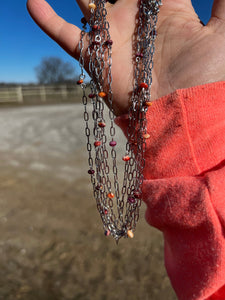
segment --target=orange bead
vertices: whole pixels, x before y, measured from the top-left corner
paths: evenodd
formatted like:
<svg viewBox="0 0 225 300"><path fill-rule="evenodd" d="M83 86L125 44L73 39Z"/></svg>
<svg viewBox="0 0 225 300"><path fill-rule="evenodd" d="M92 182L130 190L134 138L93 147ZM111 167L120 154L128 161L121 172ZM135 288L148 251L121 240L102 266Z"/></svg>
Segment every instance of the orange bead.
<svg viewBox="0 0 225 300"><path fill-rule="evenodd" d="M128 230L127 233L127 234L129 238L133 238L134 236L134 232L133 234L132 230Z"/></svg>
<svg viewBox="0 0 225 300"><path fill-rule="evenodd" d="M77 81L77 84L82 84L84 81L81 79Z"/></svg>
<svg viewBox="0 0 225 300"><path fill-rule="evenodd" d="M152 102L151 101L147 101L143 104L146 106L151 106L152 104Z"/></svg>
<svg viewBox="0 0 225 300"><path fill-rule="evenodd" d="M149 139L150 137L151 136L147 133L143 135L144 140L145 139Z"/></svg>
<svg viewBox="0 0 225 300"><path fill-rule="evenodd" d="M96 5L94 3L90 3L88 6L89 10L93 9L94 11L96 9Z"/></svg>
<svg viewBox="0 0 225 300"><path fill-rule="evenodd" d="M125 161L129 161L130 160L130 156L127 155L123 157L122 160Z"/></svg>
<svg viewBox="0 0 225 300"><path fill-rule="evenodd" d="M110 193L106 196L111 199L114 198L114 194L112 193Z"/></svg>
<svg viewBox="0 0 225 300"><path fill-rule="evenodd" d="M104 92L99 92L98 96L99 94L99 97L103 98L106 97L107 94Z"/></svg>

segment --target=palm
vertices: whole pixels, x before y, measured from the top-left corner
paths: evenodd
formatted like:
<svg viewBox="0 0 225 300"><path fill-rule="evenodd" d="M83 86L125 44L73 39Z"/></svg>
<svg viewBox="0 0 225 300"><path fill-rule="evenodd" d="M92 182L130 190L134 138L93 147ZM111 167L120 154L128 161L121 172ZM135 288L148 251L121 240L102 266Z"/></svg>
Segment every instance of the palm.
<svg viewBox="0 0 225 300"><path fill-rule="evenodd" d="M203 26L194 11L191 5L186 4L189 1L180 1L180 12L174 15L177 4L175 1L168 0L161 11L161 17L158 28L159 34L157 42L157 52L155 56L155 63L154 98L160 97L172 92L177 89L185 88L211 82L219 81L225 79L225 39L220 33L224 31L225 22L215 17L211 19L207 26ZM217 0L217 3L222 2Z"/></svg>
<svg viewBox="0 0 225 300"><path fill-rule="evenodd" d="M221 17L223 12L225 16L225 0L215 0L214 13L215 17L211 19L208 25L204 27L200 22L192 7L190 0L164 0L158 23L158 34L156 44L156 52L154 58L153 83L152 86L152 101L176 90L210 82L225 80L225 62L224 58L225 48L225 39L223 35L225 24ZM114 42L113 47L113 65L112 70L113 78L114 110L118 115L127 112L128 107L129 95L132 90L133 75L132 52L132 38L135 25L135 17L137 13L137 0L118 0L115 5L107 4L108 16L110 24L110 30L111 36ZM67 23L54 14L44 0L28 0L28 7L31 14L37 23L70 54L77 58L79 55L77 44L79 40L79 30L74 26ZM78 3L86 16L88 12L86 8L89 2L88 0L79 0ZM45 8L45 15L42 13ZM88 56L85 61L88 62ZM43 9L40 9L41 4Z"/></svg>

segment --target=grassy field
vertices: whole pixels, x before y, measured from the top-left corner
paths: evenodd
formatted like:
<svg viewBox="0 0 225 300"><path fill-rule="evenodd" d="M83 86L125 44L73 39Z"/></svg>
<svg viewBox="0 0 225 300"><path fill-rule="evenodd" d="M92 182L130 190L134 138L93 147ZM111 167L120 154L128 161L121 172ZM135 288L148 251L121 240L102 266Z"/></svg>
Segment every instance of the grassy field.
<svg viewBox="0 0 225 300"><path fill-rule="evenodd" d="M21 299L26 300L85 300L173 300L177 299L172 289L164 268L163 259L163 243L161 234L148 226L144 219L144 204L141 210L141 216L134 239L122 239L118 245L110 238L106 238L103 233L101 224L92 195L87 170L82 118L82 107L78 104L71 105L11 108L0 110L0 152L1 156L0 193L0 299L9 300Z"/></svg>

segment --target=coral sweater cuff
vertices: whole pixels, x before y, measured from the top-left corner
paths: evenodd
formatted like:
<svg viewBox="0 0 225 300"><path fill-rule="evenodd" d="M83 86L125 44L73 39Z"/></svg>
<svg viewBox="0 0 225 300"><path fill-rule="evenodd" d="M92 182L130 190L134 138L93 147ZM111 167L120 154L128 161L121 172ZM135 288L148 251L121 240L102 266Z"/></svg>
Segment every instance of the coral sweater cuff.
<svg viewBox="0 0 225 300"><path fill-rule="evenodd" d="M222 161L225 157L225 82L219 82L208 84L187 89L178 90L153 102L147 113L147 130L151 137L147 141L146 162L145 179L151 179L178 176L196 175L214 167ZM120 126L126 135L128 120L128 116L124 115L115 119L116 124Z"/></svg>
<svg viewBox="0 0 225 300"><path fill-rule="evenodd" d="M179 300L208 300L225 299L225 207L224 203L225 195L224 187L225 183L225 82L218 82L176 91L169 95L156 100L147 112L148 132L151 136L147 143L147 150L145 154L146 164L144 173L145 179L143 186L143 199L147 205L146 218L148 223L162 231L165 243L165 265L172 284ZM127 116L123 116L116 119L116 123L121 127L125 134L128 122Z"/></svg>

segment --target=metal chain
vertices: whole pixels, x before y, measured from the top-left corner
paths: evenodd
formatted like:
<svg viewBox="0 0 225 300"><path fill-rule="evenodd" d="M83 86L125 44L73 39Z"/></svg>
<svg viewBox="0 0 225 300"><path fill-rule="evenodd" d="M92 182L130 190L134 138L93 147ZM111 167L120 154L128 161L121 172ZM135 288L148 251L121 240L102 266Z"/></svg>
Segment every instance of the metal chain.
<svg viewBox="0 0 225 300"><path fill-rule="evenodd" d="M125 150L125 154L122 158L125 163L124 170L124 176L121 191L119 186L117 160L115 134L116 132L114 122L112 83L112 42L109 31L110 27L107 18L107 11L105 6L106 0L94 0L89 2L90 17L89 22L90 30L87 35L88 45L85 51L84 38L86 35L87 21L82 17L83 27L79 44L80 54L79 62L81 70L80 78L78 82L83 90L82 100L84 108L85 133L87 140L88 161L89 167L88 173L90 174L93 187L93 191L106 235L111 235L118 241L122 237L133 237L133 233L139 218L139 210L141 203L141 194L143 179L143 172L145 165L145 161L144 157L146 146L146 139L150 137L147 131L146 112L151 103L150 100L150 93L152 81L153 57L155 50L156 24L160 5L162 4L160 0L139 0L139 14L137 28L134 37L135 44L134 79L134 85L129 112L129 121L127 134L128 138ZM86 90L87 86L84 81L85 77L84 72L85 58L89 60L88 70L91 77L90 86L90 94L86 97ZM104 115L105 100L108 103L110 124L107 135L107 128ZM92 112L89 114L88 107L89 98L92 105ZM92 134L91 136L90 121L92 120Z"/></svg>

